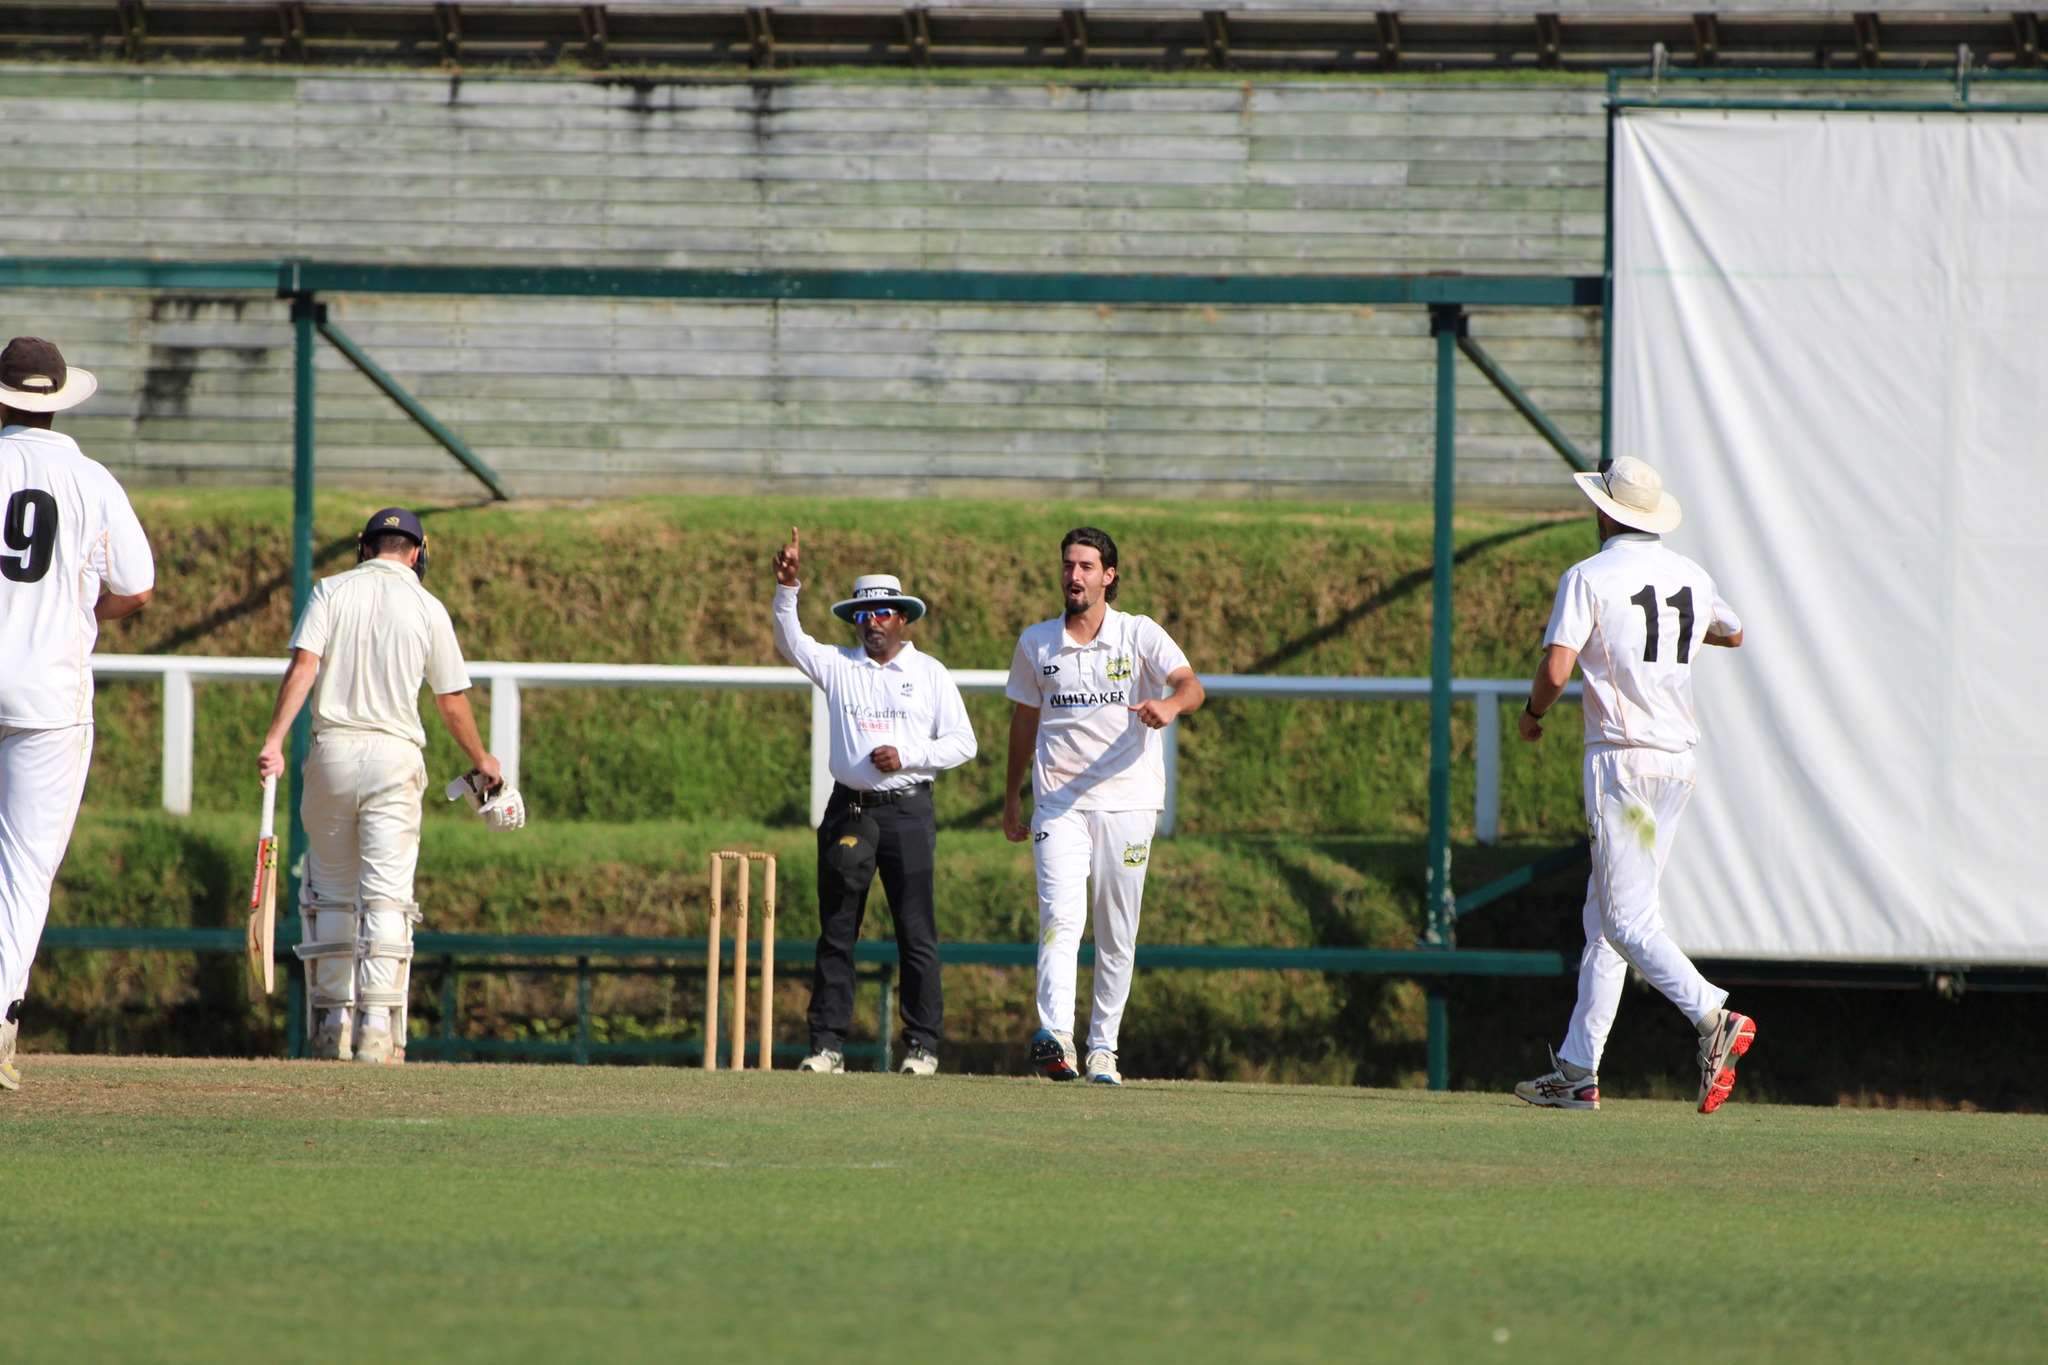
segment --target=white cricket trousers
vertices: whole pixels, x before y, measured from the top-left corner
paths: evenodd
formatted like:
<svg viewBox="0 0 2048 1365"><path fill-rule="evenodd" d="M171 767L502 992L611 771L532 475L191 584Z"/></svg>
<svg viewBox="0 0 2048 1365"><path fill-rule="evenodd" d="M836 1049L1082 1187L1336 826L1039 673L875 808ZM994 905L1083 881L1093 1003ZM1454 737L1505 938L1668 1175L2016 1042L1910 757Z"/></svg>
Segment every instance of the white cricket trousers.
<svg viewBox="0 0 2048 1365"><path fill-rule="evenodd" d="M1707 981L1667 933L1660 912L1658 885L1695 782L1696 760L1692 754L1633 747L1599 746L1587 750L1583 766L1584 804L1591 835L1592 868L1583 915L1587 943L1581 957L1577 1001L1559 1058L1597 1072L1630 964L1695 1024L1723 1006L1728 994Z"/></svg>
<svg viewBox="0 0 2048 1365"><path fill-rule="evenodd" d="M47 919L52 887L73 831L92 753L94 726L86 725L35 730L0 726L0 1013L25 995L31 966Z"/></svg>
<svg viewBox="0 0 2048 1365"><path fill-rule="evenodd" d="M1087 1049L1117 1051L1120 1023L1130 991L1144 883L1157 815L1156 811L1072 811L1040 820L1033 833L1040 930L1036 999L1041 1028L1072 1034L1075 1014L1078 954L1082 930L1092 905L1095 951L1094 984Z"/></svg>
<svg viewBox="0 0 2048 1365"><path fill-rule="evenodd" d="M409 740L381 734L328 730L316 735L303 771L302 819L309 839L301 896L302 910L314 914L314 936L322 941L342 941L362 935L364 941L410 942L412 921L418 917L414 894L426 773L422 751ZM401 989L401 959L359 949L357 959L325 958L314 964L314 1004L328 1007L357 1000L357 989L390 994Z"/></svg>
<svg viewBox="0 0 2048 1365"><path fill-rule="evenodd" d="M363 732L329 730L315 736L305 767L301 814L309 839L303 898L344 905L380 901L413 903L426 775L422 751L407 739Z"/></svg>

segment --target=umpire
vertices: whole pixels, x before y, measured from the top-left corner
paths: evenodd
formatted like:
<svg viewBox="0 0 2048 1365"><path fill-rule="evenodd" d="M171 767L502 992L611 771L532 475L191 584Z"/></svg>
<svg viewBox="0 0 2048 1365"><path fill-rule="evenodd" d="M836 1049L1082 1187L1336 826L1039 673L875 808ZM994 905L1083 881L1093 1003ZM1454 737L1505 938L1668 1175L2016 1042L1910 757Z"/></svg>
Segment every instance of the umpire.
<svg viewBox="0 0 2048 1365"><path fill-rule="evenodd" d="M824 647L804 633L798 615L800 546L795 527L788 543L775 554L774 637L777 651L825 693L830 719L830 766L835 783L818 834L818 890L821 926L808 1018L811 1052L799 1070L834 1073L844 1071L843 1041L852 1020L854 953L874 875L879 870L895 924L906 1049L899 1071L908 1075L932 1075L937 1071L942 999L933 888L936 836L931 793L934 774L972 760L978 747L958 689L944 666L905 639L906 630L927 608L890 574L857 578L852 598L834 604L831 611L854 627L859 643L853 647Z"/></svg>

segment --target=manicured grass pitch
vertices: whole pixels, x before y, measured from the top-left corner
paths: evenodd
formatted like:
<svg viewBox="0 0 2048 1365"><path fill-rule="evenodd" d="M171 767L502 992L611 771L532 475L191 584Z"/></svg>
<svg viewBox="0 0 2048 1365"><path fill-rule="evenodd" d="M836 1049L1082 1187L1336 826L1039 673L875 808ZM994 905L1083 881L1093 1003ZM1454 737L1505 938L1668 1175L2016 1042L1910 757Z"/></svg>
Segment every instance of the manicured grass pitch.
<svg viewBox="0 0 2048 1365"><path fill-rule="evenodd" d="M851 1361L1228 1360L2033 1360L2048 1327L2048 1121L2038 1117L1744 1106L1703 1119L1678 1102L1616 1102L1597 1115L1533 1111L1499 1095L1158 1083L1108 1090L1005 1078L699 1074L695 1071L146 1061L29 1056L27 1089L0 1099L10 1189L0 1219L8 1251L9 1359L770 1359Z"/></svg>

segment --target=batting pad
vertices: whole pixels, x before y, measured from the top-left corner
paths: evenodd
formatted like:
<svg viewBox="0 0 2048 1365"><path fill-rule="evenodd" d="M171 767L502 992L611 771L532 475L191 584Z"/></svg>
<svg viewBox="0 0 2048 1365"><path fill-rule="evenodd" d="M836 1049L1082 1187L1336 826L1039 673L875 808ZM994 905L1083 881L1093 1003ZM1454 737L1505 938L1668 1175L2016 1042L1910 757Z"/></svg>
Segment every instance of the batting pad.
<svg viewBox="0 0 2048 1365"><path fill-rule="evenodd" d="M1701 724L1700 781L1662 886L1671 933L1694 954L1766 958L2048 965L2048 731L2038 685L2048 678L2048 177L2048 116L1626 111L1615 125L1613 441L1609 453L1649 458L1685 505L1685 523L1668 543L1705 564L1747 627L1742 650L1702 650L1694 673Z"/></svg>

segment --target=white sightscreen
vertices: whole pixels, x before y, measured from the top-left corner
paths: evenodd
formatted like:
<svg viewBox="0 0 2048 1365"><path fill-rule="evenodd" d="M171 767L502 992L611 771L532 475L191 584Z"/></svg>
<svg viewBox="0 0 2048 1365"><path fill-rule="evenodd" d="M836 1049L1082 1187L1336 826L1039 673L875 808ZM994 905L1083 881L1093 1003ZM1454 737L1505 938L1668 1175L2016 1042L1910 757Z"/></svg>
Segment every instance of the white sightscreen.
<svg viewBox="0 0 2048 1365"><path fill-rule="evenodd" d="M1702 726L1701 777L1663 884L1669 926L1694 954L1774 958L2048 964L2048 117L1642 111L1618 117L1614 193L1614 455L1636 453L1660 467L1687 515L1671 546L1705 564L1746 624L1742 650L1705 650L1694 671Z"/></svg>

